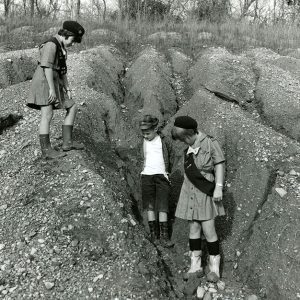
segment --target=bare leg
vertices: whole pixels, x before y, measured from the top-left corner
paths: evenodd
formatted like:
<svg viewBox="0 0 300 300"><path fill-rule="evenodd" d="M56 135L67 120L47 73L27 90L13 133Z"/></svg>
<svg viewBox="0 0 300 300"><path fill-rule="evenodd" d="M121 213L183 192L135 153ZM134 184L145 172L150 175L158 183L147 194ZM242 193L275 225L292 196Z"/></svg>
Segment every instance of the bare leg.
<svg viewBox="0 0 300 300"><path fill-rule="evenodd" d="M147 213L148 218L148 222L151 221L155 221L156 220L155 213L153 210L148 210Z"/></svg>
<svg viewBox="0 0 300 300"><path fill-rule="evenodd" d="M210 242L214 242L218 240L218 239L215 228L215 222L213 218L212 220L204 221L203 220L202 225L203 231L207 241Z"/></svg>
<svg viewBox="0 0 300 300"><path fill-rule="evenodd" d="M165 212L159 212L159 222L167 222L167 213Z"/></svg>
<svg viewBox="0 0 300 300"><path fill-rule="evenodd" d="M189 223L190 227L189 238L192 239L196 239L200 238L201 230L201 223L196 221L190 221Z"/></svg>
<svg viewBox="0 0 300 300"><path fill-rule="evenodd" d="M39 130L40 145L41 145L42 154L45 158L52 159L59 158L65 156L65 154L59 152L53 149L52 150L49 133L50 131L50 125L53 115L53 108L50 104L49 106L42 106L41 109L41 120Z"/></svg>
<svg viewBox="0 0 300 300"><path fill-rule="evenodd" d="M66 114L64 122L64 125L73 125L74 123L77 112L77 107L75 103L71 108L66 109Z"/></svg>
<svg viewBox="0 0 300 300"><path fill-rule="evenodd" d="M52 105L47 105L49 106L41 106L41 119L39 129L39 134L49 134L50 130L50 125L53 115L53 109Z"/></svg>

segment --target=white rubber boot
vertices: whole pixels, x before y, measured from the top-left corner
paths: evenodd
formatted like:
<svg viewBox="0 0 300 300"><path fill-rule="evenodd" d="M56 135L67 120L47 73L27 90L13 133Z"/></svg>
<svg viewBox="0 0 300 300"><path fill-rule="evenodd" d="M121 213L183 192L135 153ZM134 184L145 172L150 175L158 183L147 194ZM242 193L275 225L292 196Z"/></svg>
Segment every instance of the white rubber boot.
<svg viewBox="0 0 300 300"><path fill-rule="evenodd" d="M203 268L201 266L201 259L202 251L191 251L190 254L191 262L191 266L187 273L189 274L198 272L202 272L203 270Z"/></svg>
<svg viewBox="0 0 300 300"><path fill-rule="evenodd" d="M220 264L220 257L221 259L220 255L215 255L217 256L210 255L209 258L209 268L210 272L214 272L220 279L220 274L219 270Z"/></svg>

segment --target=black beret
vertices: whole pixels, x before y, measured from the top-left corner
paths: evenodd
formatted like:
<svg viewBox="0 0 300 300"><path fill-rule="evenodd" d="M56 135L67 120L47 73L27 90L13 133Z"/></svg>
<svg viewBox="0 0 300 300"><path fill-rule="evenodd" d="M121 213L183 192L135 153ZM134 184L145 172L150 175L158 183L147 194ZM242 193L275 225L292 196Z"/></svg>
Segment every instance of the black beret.
<svg viewBox="0 0 300 300"><path fill-rule="evenodd" d="M74 34L75 37L74 42L80 43L85 32L84 28L77 22L76 21L68 20L63 23L63 29L67 30L68 31L73 34Z"/></svg>
<svg viewBox="0 0 300 300"><path fill-rule="evenodd" d="M196 120L188 116L180 116L176 118L175 119L174 126L185 129L197 129L198 124L197 124Z"/></svg>

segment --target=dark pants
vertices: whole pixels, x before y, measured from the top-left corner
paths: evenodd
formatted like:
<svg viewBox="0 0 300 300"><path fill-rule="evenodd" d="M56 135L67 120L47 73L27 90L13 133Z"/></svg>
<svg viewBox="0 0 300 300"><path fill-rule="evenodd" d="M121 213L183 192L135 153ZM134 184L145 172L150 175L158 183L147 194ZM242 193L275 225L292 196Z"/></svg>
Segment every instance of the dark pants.
<svg viewBox="0 0 300 300"><path fill-rule="evenodd" d="M149 210L153 210L156 212L168 212L169 209L168 206L170 190L170 184L166 177L162 174L156 174L154 175L141 175L141 182L142 194L143 208Z"/></svg>

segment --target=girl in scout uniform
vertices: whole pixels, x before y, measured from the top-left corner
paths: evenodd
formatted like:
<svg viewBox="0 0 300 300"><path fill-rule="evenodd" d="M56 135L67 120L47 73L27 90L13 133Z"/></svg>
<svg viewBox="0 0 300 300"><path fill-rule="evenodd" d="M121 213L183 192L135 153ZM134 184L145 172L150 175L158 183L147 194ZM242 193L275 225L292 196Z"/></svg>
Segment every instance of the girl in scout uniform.
<svg viewBox="0 0 300 300"><path fill-rule="evenodd" d="M215 273L219 278L220 254L219 243L215 227L215 217L226 214L221 200L223 195L222 191L224 178L224 163L225 159L222 151L217 141L197 129L197 123L193 118L186 116L181 116L176 118L172 132L173 139L182 141L189 146L185 151L184 156L184 181L181 190L175 214L175 216L189 221L189 241L191 261L191 265L188 274L202 271L201 260L201 228L206 238L209 257L209 271Z"/></svg>
<svg viewBox="0 0 300 300"><path fill-rule="evenodd" d="M143 160L143 169L141 173L141 180L142 198L144 209L147 209L147 214L151 240L155 242L157 238L157 234L158 230L156 220L156 212L158 212L159 224L159 237L161 245L166 248L171 247L174 245L169 239L168 228L168 208L170 189L170 183L168 177L172 166L174 154L172 146L172 141L157 131L158 119L150 115L145 115L143 119L140 122L140 127L143 138L143 144L141 145L141 149Z"/></svg>
<svg viewBox="0 0 300 300"><path fill-rule="evenodd" d="M75 43L80 43L85 29L78 23L74 21L64 21L63 28L59 30L58 34L48 40L39 47L39 51L40 57L37 68L33 76L31 87L27 104L31 108L41 110L41 119L39 129L39 135L42 154L45 158L58 158L66 155L53 149L52 149L49 136L50 125L53 115L53 110L62 108L66 109L66 116L62 127L63 135L63 151L68 151L74 149L83 149L83 145L72 140L72 136L73 126L77 110L77 108L72 98L71 91L66 74L67 70L66 62L67 54L66 48L71 46Z"/></svg>

